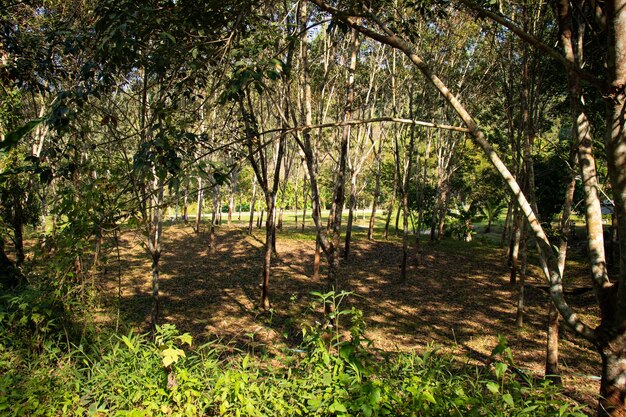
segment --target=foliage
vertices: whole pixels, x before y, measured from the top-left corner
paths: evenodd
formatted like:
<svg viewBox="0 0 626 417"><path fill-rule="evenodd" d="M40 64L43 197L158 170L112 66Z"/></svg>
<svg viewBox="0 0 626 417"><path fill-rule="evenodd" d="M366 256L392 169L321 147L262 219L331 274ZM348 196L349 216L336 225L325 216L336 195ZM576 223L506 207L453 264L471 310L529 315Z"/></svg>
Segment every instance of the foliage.
<svg viewBox="0 0 626 417"><path fill-rule="evenodd" d="M549 225L555 215L561 211L565 194L565 187L569 179L569 171L563 161L562 157L556 154L551 154L546 156L536 158L534 162L537 205L542 222Z"/></svg>
<svg viewBox="0 0 626 417"><path fill-rule="evenodd" d="M454 209L450 211L450 215L453 219L448 229L448 233L454 236L458 239L463 239L466 241L471 241L471 236L474 228L472 224L472 220L476 215L477 205L472 202L465 202L456 205Z"/></svg>
<svg viewBox="0 0 626 417"><path fill-rule="evenodd" d="M579 408L564 402L553 386L517 376L511 353L502 338L494 350L495 363L493 369L460 364L432 347L421 353L396 353L379 357L366 340L362 313L353 309L339 309L347 293L316 294L318 300L335 304L335 318L344 317L350 322L349 333L342 328L316 324L303 330L304 342L296 349L288 349L274 365L247 354L224 357L226 347L213 342L192 348L191 335L180 334L172 324L158 327L154 339L131 333L124 335L112 334L90 344L68 345L62 343L59 332L48 315L40 320L34 311L21 311L19 305L12 315L4 313L0 318L0 415L95 415L139 416L166 415L291 416L295 415L342 416L426 415L581 416ZM40 363L29 360L34 346L13 343L30 338L39 340ZM40 327L40 332L30 335L11 325L17 321ZM16 302L11 301L6 305L15 307Z"/></svg>

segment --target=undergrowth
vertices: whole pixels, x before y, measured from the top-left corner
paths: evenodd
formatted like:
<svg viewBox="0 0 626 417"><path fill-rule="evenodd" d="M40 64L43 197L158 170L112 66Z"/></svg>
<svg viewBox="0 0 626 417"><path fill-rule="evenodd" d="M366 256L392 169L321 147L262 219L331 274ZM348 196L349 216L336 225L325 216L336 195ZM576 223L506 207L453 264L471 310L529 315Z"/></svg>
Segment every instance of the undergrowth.
<svg viewBox="0 0 626 417"><path fill-rule="evenodd" d="M245 353L225 354L227 348L216 342L195 346L190 334L180 334L173 324L163 324L154 335L125 334L104 334L88 339L82 334L68 331L68 321L62 305L40 303L45 297L33 290L24 290L2 297L0 304L0 416L57 416L61 415L134 416L188 416L211 415L242 416L516 416L528 415L549 416L581 416L581 408L564 400L557 388L546 382L538 382L516 370L511 353L502 338L494 350L495 365L488 368L459 363L433 348L414 354L399 353L382 356L372 348L366 338L362 314L357 310L339 310L340 302L346 294L315 294L318 299L338 307L325 320L303 329L303 343L296 349L288 349L278 358L259 357ZM338 330L343 321L348 323L349 333Z"/></svg>

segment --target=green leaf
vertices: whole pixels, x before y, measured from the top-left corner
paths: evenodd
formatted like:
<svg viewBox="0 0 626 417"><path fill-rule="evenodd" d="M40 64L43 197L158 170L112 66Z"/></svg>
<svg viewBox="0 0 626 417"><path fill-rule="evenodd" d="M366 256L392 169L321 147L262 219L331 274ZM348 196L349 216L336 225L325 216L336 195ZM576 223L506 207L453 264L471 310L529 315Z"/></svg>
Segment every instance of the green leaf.
<svg viewBox="0 0 626 417"><path fill-rule="evenodd" d="M488 382L486 385L487 389L494 394L499 392L500 387L499 384L498 384L494 382Z"/></svg>
<svg viewBox="0 0 626 417"><path fill-rule="evenodd" d="M381 393L380 388L377 387L373 389L373 390L369 397L370 403L370 404L375 405L380 401L381 397Z"/></svg>
<svg viewBox="0 0 626 417"><path fill-rule="evenodd" d="M331 385L332 380L332 376L331 373L327 372L326 371L323 375L322 382L325 386L327 386Z"/></svg>
<svg viewBox="0 0 626 417"><path fill-rule="evenodd" d="M135 352L135 347L130 338L126 336L122 336L121 339L128 348L133 352Z"/></svg>
<svg viewBox="0 0 626 417"><path fill-rule="evenodd" d="M513 408L514 406L514 401L512 396L508 393L507 393L503 395L502 398L506 404Z"/></svg>
<svg viewBox="0 0 626 417"><path fill-rule="evenodd" d="M179 359L186 356L184 351L182 349L172 348L166 348L161 353L163 357L163 366L167 367L174 363L178 362Z"/></svg>
<svg viewBox="0 0 626 417"><path fill-rule="evenodd" d="M430 391L426 390L425 389L422 393L422 398L428 402L433 403L431 404L436 404L436 401L433 395Z"/></svg>
<svg viewBox="0 0 626 417"><path fill-rule="evenodd" d="M309 410L313 411L314 412L318 410L321 405L322 401L322 399L315 397L316 398L311 398L307 400L307 402Z"/></svg>
<svg viewBox="0 0 626 417"><path fill-rule="evenodd" d="M495 365L495 374L497 378L498 379L502 379L505 374L505 373L508 368L508 367L505 363L499 362L498 361Z"/></svg>
<svg viewBox="0 0 626 417"><path fill-rule="evenodd" d="M339 348L340 357L346 360L349 360L352 355L354 351L354 346L353 346L349 344L344 344Z"/></svg>
<svg viewBox="0 0 626 417"><path fill-rule="evenodd" d="M177 337L183 344L185 343L189 345L190 347L192 344L192 337L189 333L185 333Z"/></svg>
<svg viewBox="0 0 626 417"><path fill-rule="evenodd" d="M346 413L347 411L346 407L342 404L336 401L329 407L329 411L335 413Z"/></svg>
<svg viewBox="0 0 626 417"><path fill-rule="evenodd" d="M172 43L176 43L176 38L175 40L174 36L167 32L161 32L161 37L169 39Z"/></svg>
<svg viewBox="0 0 626 417"><path fill-rule="evenodd" d="M46 119L43 118L38 118L28 122L22 126L8 133L0 144L0 154L3 154L17 145L20 140Z"/></svg>

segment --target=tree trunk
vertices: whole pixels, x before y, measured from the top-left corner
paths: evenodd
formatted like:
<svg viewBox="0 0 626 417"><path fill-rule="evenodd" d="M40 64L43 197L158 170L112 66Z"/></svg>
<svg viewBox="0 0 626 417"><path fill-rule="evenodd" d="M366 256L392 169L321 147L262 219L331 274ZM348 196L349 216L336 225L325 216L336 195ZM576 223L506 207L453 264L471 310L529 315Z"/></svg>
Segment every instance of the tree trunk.
<svg viewBox="0 0 626 417"><path fill-rule="evenodd" d="M349 209L347 225L346 230L345 243L343 257L344 259L348 259L350 250L352 230L356 207L356 173L351 171L351 184L349 204Z"/></svg>
<svg viewBox="0 0 626 417"><path fill-rule="evenodd" d="M163 201L164 188L162 183L155 180L156 186L154 191L157 195L153 199L153 207L150 209L152 213L151 218L147 224L148 246L152 261L151 269L152 275L152 299L153 301L151 315L151 327L154 332L158 323L160 311L159 286L159 263L161 255L161 240L162 218L161 208Z"/></svg>
<svg viewBox="0 0 626 417"><path fill-rule="evenodd" d="M151 254L152 260L151 270L152 276L152 298L151 323L151 327L154 332L158 323L160 312L159 287L159 266L160 252L155 252Z"/></svg>
<svg viewBox="0 0 626 417"><path fill-rule="evenodd" d="M188 184L185 188L183 204L183 220L185 225L189 224L188 223L188 195L189 187Z"/></svg>
<svg viewBox="0 0 626 417"><path fill-rule="evenodd" d="M388 239L388 234L392 213L394 209L396 196L397 192L397 170L394 170L393 185L391 200L387 212L387 216L385 224L384 233L384 239Z"/></svg>
<svg viewBox="0 0 626 417"><path fill-rule="evenodd" d="M308 194L306 191L306 181L304 182L303 193L304 195L303 200L304 198L303 207L302 222L301 227L301 231L304 232L306 220L307 208L307 200Z"/></svg>
<svg viewBox="0 0 626 417"><path fill-rule="evenodd" d="M25 259L24 247L23 238L23 223L21 220L21 213L19 213L14 217L16 217L13 222L14 236L14 241L16 253L16 265L18 269L22 267L24 263ZM22 211L16 208L16 211Z"/></svg>
<svg viewBox="0 0 626 417"><path fill-rule="evenodd" d="M549 308L547 332L546 362L545 367L545 375L547 379L551 380L554 384L558 385L562 384L560 373L558 359L559 361L559 316L555 306L550 300L549 303Z"/></svg>
<svg viewBox="0 0 626 417"><path fill-rule="evenodd" d="M271 270L271 263L273 250L273 246L274 220L274 216L275 204L274 199L271 195L266 198L267 212L266 231L264 255L263 274L261 286L260 308L266 311L270 310L269 291L269 281Z"/></svg>
<svg viewBox="0 0 626 417"><path fill-rule="evenodd" d="M395 222L395 229L394 231L396 235L398 234L400 229L399 227L399 223L403 205L399 204L396 211Z"/></svg>
<svg viewBox="0 0 626 417"><path fill-rule="evenodd" d="M518 297L516 317L516 325L518 328L522 328L524 324L525 295L525 283L527 267L527 253L528 249L527 242L526 222L522 221L521 245L521 261L519 278L518 289Z"/></svg>
<svg viewBox="0 0 626 417"><path fill-rule="evenodd" d="M252 197L250 203L250 212L248 230L248 235L251 235L252 233L254 221L254 217L256 200L257 187L257 183L256 176L253 180L253 190Z"/></svg>
<svg viewBox="0 0 626 417"><path fill-rule="evenodd" d="M437 236L437 241L441 241L443 237L444 232L445 220L447 212L448 202L448 195L449 197L448 189L448 185L447 181L443 181L441 186L442 188L440 196L438 215Z"/></svg>
<svg viewBox="0 0 626 417"><path fill-rule="evenodd" d="M200 226L202 214L203 194L202 183L202 179L203 178L199 177L197 179L198 183L197 206L196 216L195 223L195 232L196 234L200 233Z"/></svg>
<svg viewBox="0 0 626 417"><path fill-rule="evenodd" d="M351 129L351 125L346 125L343 129L341 137L339 163L335 185L332 209L330 219L330 229L332 230L333 242L333 250L339 251L342 214L345 202L345 192L346 172ZM359 45L358 32L352 28L350 42L350 55L348 71L348 81L346 87L346 101L344 111L344 121L350 121L352 116L352 109L354 98L354 91L355 75ZM338 254L333 254L333 258L338 258Z"/></svg>
<svg viewBox="0 0 626 417"><path fill-rule="evenodd" d="M623 331L611 337L609 335L600 349L600 353L602 361L602 368L600 394L598 416L602 416L621 417L626 416L626 411L624 407L626 400L626 336Z"/></svg>
<svg viewBox="0 0 626 417"><path fill-rule="evenodd" d="M238 193L237 200L238 198L237 213L237 220L240 224L241 221L242 205L242 198L241 193Z"/></svg>
<svg viewBox="0 0 626 417"><path fill-rule="evenodd" d="M282 205L279 209L278 219L276 228L281 231L282 231L283 227L283 209Z"/></svg>
<svg viewBox="0 0 626 417"><path fill-rule="evenodd" d="M491 232L491 228L493 220L493 218L491 215L488 220L488 223L484 231L484 233L489 233Z"/></svg>
<svg viewBox="0 0 626 417"><path fill-rule="evenodd" d="M402 174L403 178L403 183L401 188L403 217L403 251L401 268L400 281L403 282L407 279L407 268L409 248L408 249L409 235L408 225L409 211L408 199L409 197L409 187L413 163L413 157L415 146L415 127L411 126L409 145L406 151L406 159L405 172ZM410 116L413 118L413 96L411 95L409 99ZM400 159L399 155L397 155L398 162Z"/></svg>
<svg viewBox="0 0 626 417"><path fill-rule="evenodd" d="M301 164L299 161L298 165L298 169L296 175L295 187L294 194L295 194L294 211L295 216L294 221L295 227L297 231L298 225L298 205L299 200L298 202L299 193L298 191L299 187L299 183L300 173Z"/></svg>
<svg viewBox="0 0 626 417"><path fill-rule="evenodd" d="M319 279L320 261L321 250L320 241L319 237L316 237L315 251L314 255L313 274L313 279L317 280Z"/></svg>
<svg viewBox="0 0 626 417"><path fill-rule="evenodd" d="M428 134L428 138L423 161L422 180L419 182L419 169L417 170L416 177L416 197L418 213L416 237L416 248L415 246L416 263L418 266L421 262L421 232L423 224L424 210L424 203L425 191L428 175L428 163L430 155L431 143L432 134Z"/></svg>
<svg viewBox="0 0 626 417"><path fill-rule="evenodd" d="M210 228L209 239L209 253L211 254L215 254L216 252L216 244L215 225L211 224Z"/></svg>
<svg viewBox="0 0 626 417"><path fill-rule="evenodd" d="M513 198L511 197L508 204L507 211L501 237L500 244L501 247L504 247L505 242L507 241L507 237L509 234L510 224L512 212L514 211Z"/></svg>
<svg viewBox="0 0 626 417"><path fill-rule="evenodd" d="M514 215L514 221L510 245L510 261L509 261L511 270L510 275L510 284L515 285L517 281L518 260L519 254L519 249L521 237L521 229L522 217L517 209Z"/></svg>
<svg viewBox="0 0 626 417"><path fill-rule="evenodd" d="M227 224L228 226L232 226L232 216L235 204L235 195L234 186L232 191L230 195L228 209L227 220Z"/></svg>
<svg viewBox="0 0 626 417"><path fill-rule="evenodd" d="M373 234L376 218L378 202L380 195L381 169L382 147L382 143L381 141L378 151L376 155L376 172L375 187L370 218L368 230L368 240L373 240Z"/></svg>

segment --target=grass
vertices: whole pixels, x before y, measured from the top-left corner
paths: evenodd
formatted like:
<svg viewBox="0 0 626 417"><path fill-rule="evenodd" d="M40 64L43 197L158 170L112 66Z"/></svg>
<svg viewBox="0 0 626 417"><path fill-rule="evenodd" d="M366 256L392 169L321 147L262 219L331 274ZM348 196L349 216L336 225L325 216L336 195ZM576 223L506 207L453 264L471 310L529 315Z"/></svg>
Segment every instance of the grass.
<svg viewBox="0 0 626 417"><path fill-rule="evenodd" d="M496 224L491 234L484 236L478 224L473 243L449 239L434 244L423 239L418 260L412 245L408 279L400 283L401 236L394 235L392 222L388 241L381 238L386 217L382 213L377 218L374 242L366 239L368 220L359 218L350 258L341 264L338 289L352 292L345 307L362 311L366 328L365 337L372 342L374 356L423 353L434 343L440 346L439 351L457 365L470 364L480 369L492 362L491 353L500 335L505 335L516 360L516 367L541 378L544 356L544 328L547 298L541 291L528 288L525 328L519 330L514 327L516 288L508 285L508 269L503 249L498 247L500 231ZM217 251L213 255L207 250L209 224L204 220L199 234L181 223L169 222L164 230L161 264L161 323L174 325L183 332L189 332L198 345L220 341L228 355L247 352L264 362L300 360L285 353L300 350L303 342L302 329L309 328L322 317L320 305L310 298L311 292L325 289L323 256L321 278L313 279L314 232L310 218L304 231L294 225L294 213L285 212L283 231L278 233L278 255L273 264L270 285L271 312L266 313L256 308L261 271L264 228L255 228L252 237L246 234L247 218L245 214L230 227L224 222L216 229ZM143 235L126 229L121 235L121 262L117 262L114 248L109 241L107 260L96 276L97 291L103 304L99 314L99 327L114 327L117 305L117 270L121 271L121 326L139 333L147 331L151 306L150 289L150 261L141 245ZM593 408L598 387L597 382L585 376L599 373L598 359L591 346L562 332L561 354L566 393ZM584 317L592 320L597 316L593 296L584 295L571 301ZM573 283L586 279L586 264L575 256L567 265ZM528 280L530 284L543 283L540 270L531 267Z"/></svg>

